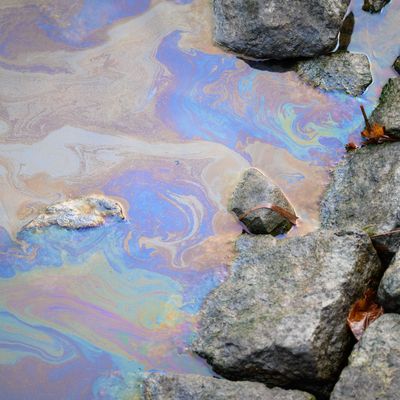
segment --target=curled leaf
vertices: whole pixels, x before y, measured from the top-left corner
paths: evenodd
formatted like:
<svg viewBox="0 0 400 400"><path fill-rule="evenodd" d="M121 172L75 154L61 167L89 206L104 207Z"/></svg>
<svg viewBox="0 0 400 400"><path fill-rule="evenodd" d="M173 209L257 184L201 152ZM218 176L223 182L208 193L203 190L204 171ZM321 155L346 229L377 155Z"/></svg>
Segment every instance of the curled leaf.
<svg viewBox="0 0 400 400"><path fill-rule="evenodd" d="M289 221L292 225L296 225L298 217L294 214L283 208L274 204L268 203L262 203L257 206L251 209L246 211L246 212L239 216L239 220L242 221L250 214L255 211L262 209L269 209L277 213L284 218Z"/></svg>
<svg viewBox="0 0 400 400"><path fill-rule="evenodd" d="M349 143L345 145L346 152L347 150L348 152L351 151L355 150L359 147L353 142L349 142Z"/></svg>
<svg viewBox="0 0 400 400"><path fill-rule="evenodd" d="M383 308L376 303L375 302L376 295L375 291L371 289L367 289L363 297L355 302L352 307L348 315L347 319L347 323L356 339L360 340L364 332L370 324L381 316L384 312Z"/></svg>

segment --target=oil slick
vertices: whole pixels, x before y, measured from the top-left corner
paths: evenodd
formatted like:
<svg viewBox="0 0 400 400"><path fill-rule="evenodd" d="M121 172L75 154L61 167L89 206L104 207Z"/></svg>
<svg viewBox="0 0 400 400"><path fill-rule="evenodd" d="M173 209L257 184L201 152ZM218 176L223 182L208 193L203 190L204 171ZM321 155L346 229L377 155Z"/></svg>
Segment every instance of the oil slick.
<svg viewBox="0 0 400 400"><path fill-rule="evenodd" d="M358 13L361 1L354 2L356 24L349 50L367 52L373 64L374 84L360 100L335 93L328 95L302 85L292 71L257 70L211 44L211 18L207 0L101 1L86 0L62 1L4 0L0 6L0 82L0 382L3 394L8 400L24 398L121 399L134 396L140 371L149 370L212 374L206 365L186 351L194 333L197 312L206 294L225 278L233 252L234 237L242 230L225 208L239 173L253 165L272 177L285 191L302 219L299 225L290 235L304 234L318 227L318 202L329 167L342 155L345 142L358 139L363 122L358 109L361 101L368 111L374 107L397 50L397 15L400 5L392 3L376 16ZM127 212L127 221L84 231L69 231L53 226L40 235L28 231L17 233L31 220L40 207L93 193L117 199Z"/></svg>

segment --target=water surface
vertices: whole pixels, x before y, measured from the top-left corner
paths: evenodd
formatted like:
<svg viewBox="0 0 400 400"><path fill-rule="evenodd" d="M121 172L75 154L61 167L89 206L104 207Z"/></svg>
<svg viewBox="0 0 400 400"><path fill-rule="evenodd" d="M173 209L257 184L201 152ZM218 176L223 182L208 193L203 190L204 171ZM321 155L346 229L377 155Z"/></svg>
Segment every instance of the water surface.
<svg viewBox="0 0 400 400"><path fill-rule="evenodd" d="M361 11L361 1L354 1L355 28L349 50L368 54L375 82L360 99L337 93L328 94L304 85L292 71L268 67L256 68L212 45L209 1L91 0L56 1L3 0L0 5L0 399L130 399L138 390L136 383L142 371L158 371L213 374L206 364L187 350L195 332L198 310L206 294L227 277L234 239L242 229L226 211L226 203L240 173L250 166L258 167L284 189L302 220L290 235L304 234L318 227L318 202L332 166L343 156L345 142L358 140L363 121L358 106L363 103L369 113L376 105L383 83L395 74L390 65L400 52L398 20L400 1L394 0L377 16ZM52 228L38 235L19 230L47 204L92 192L115 197L124 204L129 219L123 223L110 223L98 229L73 232Z"/></svg>

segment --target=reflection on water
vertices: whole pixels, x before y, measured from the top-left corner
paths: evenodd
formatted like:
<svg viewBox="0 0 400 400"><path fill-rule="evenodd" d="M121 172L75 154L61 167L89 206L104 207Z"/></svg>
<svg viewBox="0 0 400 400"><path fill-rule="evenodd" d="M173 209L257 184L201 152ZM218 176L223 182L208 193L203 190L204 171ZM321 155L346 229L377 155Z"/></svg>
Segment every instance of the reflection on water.
<svg viewBox="0 0 400 400"><path fill-rule="evenodd" d="M137 379L141 371L154 370L212 374L206 364L186 350L194 334L198 310L205 295L225 278L233 251L232 241L241 229L226 211L226 202L240 172L251 165L262 169L285 190L301 218L301 224L289 234L303 234L318 227L318 200L327 179L327 169L342 156L345 142L357 139L362 123L359 106L360 102L371 112L386 79L394 73L390 66L400 51L397 43L399 2L393 1L379 16L361 12L361 0L352 3L356 23L349 50L364 52L371 58L374 83L363 97L356 99L337 93L327 94L303 85L292 71L257 69L211 45L211 18L207 0L182 1L82 0L69 1L25 0L3 0L0 5L0 367L1 398L8 399L115 399L132 398L137 391ZM91 230L67 231L52 227L41 235L18 231L45 205L73 196L100 192L118 199L127 209L128 221Z"/></svg>

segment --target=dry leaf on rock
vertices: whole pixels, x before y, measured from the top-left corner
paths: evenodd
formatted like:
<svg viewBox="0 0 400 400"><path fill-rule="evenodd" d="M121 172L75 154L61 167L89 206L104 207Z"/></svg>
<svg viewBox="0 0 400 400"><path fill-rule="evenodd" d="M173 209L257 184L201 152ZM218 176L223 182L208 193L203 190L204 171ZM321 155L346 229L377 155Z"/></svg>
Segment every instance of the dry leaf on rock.
<svg viewBox="0 0 400 400"><path fill-rule="evenodd" d="M381 316L384 312L383 308L376 303L375 302L376 294L374 290L368 289L365 293L363 298L356 301L353 305L348 315L347 319L347 323L351 330L357 340L360 340L364 332L370 324Z"/></svg>

